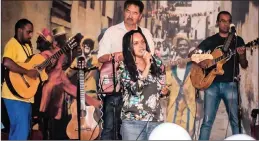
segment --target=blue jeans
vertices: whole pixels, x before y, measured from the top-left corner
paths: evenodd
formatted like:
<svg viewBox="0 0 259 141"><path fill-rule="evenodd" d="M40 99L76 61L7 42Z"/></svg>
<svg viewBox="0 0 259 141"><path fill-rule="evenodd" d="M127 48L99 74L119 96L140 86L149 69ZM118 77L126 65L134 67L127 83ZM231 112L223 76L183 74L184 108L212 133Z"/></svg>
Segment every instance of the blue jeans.
<svg viewBox="0 0 259 141"><path fill-rule="evenodd" d="M21 101L11 100L3 98L5 103L6 107L10 122L10 129L9 136L9 140L27 140L29 135L31 118L31 104L29 103L23 102Z"/></svg>
<svg viewBox="0 0 259 141"><path fill-rule="evenodd" d="M121 121L120 117L121 109L123 103L122 102L122 95L109 95L111 96L106 96L104 99L104 107L103 111L104 115L103 116L104 124L103 129L101 135L101 140L120 140L120 133L119 135ZM118 137L114 137L115 130L114 126L116 125L117 129L117 133L116 136ZM114 115L114 109L115 111L115 118ZM114 108L115 105L115 110ZM114 123L115 122L117 123Z"/></svg>
<svg viewBox="0 0 259 141"><path fill-rule="evenodd" d="M216 115L221 99L223 99L228 115L231 126L232 132L232 134L237 134L239 133L238 120L238 103L237 86L236 82L213 82L211 86L204 91L205 92L204 101L204 116L203 121L200 132L199 139L200 140L209 140L210 135L212 126L214 122Z"/></svg>
<svg viewBox="0 0 259 141"><path fill-rule="evenodd" d="M161 123L162 122L149 122L147 125L147 121L142 121L132 120L134 121L128 120L122 120L121 130L120 131L122 136L122 140L136 140L138 138L138 140L148 140L148 138L150 135L153 129ZM143 133L142 131L143 129ZM137 137L139 136L139 138Z"/></svg>

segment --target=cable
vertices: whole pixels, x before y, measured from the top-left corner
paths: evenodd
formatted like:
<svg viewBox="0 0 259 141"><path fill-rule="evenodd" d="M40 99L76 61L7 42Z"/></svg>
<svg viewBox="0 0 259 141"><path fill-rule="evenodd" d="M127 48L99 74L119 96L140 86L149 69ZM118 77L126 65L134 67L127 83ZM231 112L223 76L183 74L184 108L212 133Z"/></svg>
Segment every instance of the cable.
<svg viewBox="0 0 259 141"><path fill-rule="evenodd" d="M101 98L100 95L97 94L98 97L99 97L100 100L101 100L101 104L99 110L100 111L101 115L100 115L100 118L97 123L89 139L90 141L94 133L94 132L98 126L100 124L102 130L103 129L103 125L102 124L103 124L102 116L103 117L103 112L102 112L103 104L102 105L103 102ZM100 123L101 123L101 124ZM101 135L100 136L101 136Z"/></svg>
<svg viewBox="0 0 259 141"><path fill-rule="evenodd" d="M146 130L146 126L147 128L149 121L150 123L150 118L154 116L150 115L146 124L143 128L142 130L136 139L137 141L138 139L143 132L145 128Z"/></svg>
<svg viewBox="0 0 259 141"><path fill-rule="evenodd" d="M103 101L100 95L98 93L97 95L101 101L100 110L101 116L100 114L101 125L101 129L103 129L103 118L102 120L103 114L102 110L103 108L103 103L102 105Z"/></svg>
<svg viewBox="0 0 259 141"><path fill-rule="evenodd" d="M193 139L197 140L198 135L200 131L201 123L201 119L199 119L198 129L197 133L195 129L197 128L194 129L194 135ZM199 91L200 90L196 89L196 95L199 95L197 96L196 97L196 98L200 97ZM198 114L197 113L198 105L196 101L195 100L196 104L196 110L195 114ZM195 123L196 117L196 115L195 115L194 124L196 128L196 121Z"/></svg>
<svg viewBox="0 0 259 141"><path fill-rule="evenodd" d="M98 126L100 122L101 121L103 120L100 118L97 123L89 139L90 141L92 137L94 133L94 132ZM102 128L102 127L101 126L101 128Z"/></svg>

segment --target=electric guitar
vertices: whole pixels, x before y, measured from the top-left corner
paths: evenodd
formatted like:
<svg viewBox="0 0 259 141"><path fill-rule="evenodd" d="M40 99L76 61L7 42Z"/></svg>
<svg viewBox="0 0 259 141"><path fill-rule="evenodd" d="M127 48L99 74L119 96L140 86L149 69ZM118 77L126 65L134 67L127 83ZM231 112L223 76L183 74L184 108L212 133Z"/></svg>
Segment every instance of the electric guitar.
<svg viewBox="0 0 259 141"><path fill-rule="evenodd" d="M84 70L83 70L85 67L85 58L84 56L80 56L78 59L77 65L79 70L78 71L79 78L80 98L80 123L80 139L83 140L93 140L98 137L100 130L98 123L95 121L94 117L95 107L93 106L86 106L85 101L84 79ZM71 108L72 118L68 124L66 130L67 134L70 139L79 139L78 132L79 130L78 125L77 102L75 99L71 105Z"/></svg>
<svg viewBox="0 0 259 141"><path fill-rule="evenodd" d="M229 51L231 52L227 53L223 53L221 49L222 47L222 46L216 49L211 53L214 59L212 60L205 60L204 62L208 68L202 69L199 65L194 63L192 66L190 77L191 80L194 87L198 89L205 89L209 87L210 86L217 75L222 75L224 74L223 65L230 59L232 55L236 54L236 52ZM257 39L250 42L240 47L251 47L252 45L252 49L255 48L255 45L258 45L259 39L258 37ZM216 68L215 68L208 72L208 69L216 65Z"/></svg>
<svg viewBox="0 0 259 141"><path fill-rule="evenodd" d="M78 33L67 41L66 46L47 59L44 58L41 54L37 54L32 56L25 61L25 63L16 63L20 66L24 68L29 70L32 69L36 69L39 73L40 76L35 79L31 78L26 75L18 73L13 72L6 69L6 73L5 78L7 85L11 92L16 96L26 99L32 98L36 93L39 85L41 81L45 81L49 78L45 70L46 67L51 64L51 59L53 58L58 59L63 53L76 47L79 46L80 42L83 37L80 33Z"/></svg>

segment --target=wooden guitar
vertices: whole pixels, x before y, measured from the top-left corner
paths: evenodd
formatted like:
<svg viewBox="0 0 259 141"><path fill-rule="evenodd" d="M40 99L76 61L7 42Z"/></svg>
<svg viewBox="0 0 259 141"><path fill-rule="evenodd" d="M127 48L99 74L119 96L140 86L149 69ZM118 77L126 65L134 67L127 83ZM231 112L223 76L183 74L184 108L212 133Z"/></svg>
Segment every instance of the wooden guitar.
<svg viewBox="0 0 259 141"><path fill-rule="evenodd" d="M216 49L211 53L214 59L212 60L205 60L204 63L206 63L207 68L203 69L197 64L195 62L192 66L190 77L191 80L194 87L198 89L205 89L209 87L210 86L217 75L223 75L224 73L223 66L231 57L231 56L235 54L235 52L223 53L220 47L219 49ZM240 47L253 47L256 45L258 45L259 39L258 37L257 39L250 42ZM212 69L208 74L208 69L216 64L216 68Z"/></svg>
<svg viewBox="0 0 259 141"><path fill-rule="evenodd" d="M94 117L95 107L93 106L86 106L85 101L84 79L84 70L83 70L85 67L85 58L84 56L80 56L78 59L77 65L79 70L78 71L79 78L80 98L80 139L83 140L93 140L98 137L100 130L100 129L97 122L95 121ZM75 99L71 105L71 108L72 118L68 124L66 130L67 134L70 139L79 139L78 133L79 127L78 129L77 102Z"/></svg>
<svg viewBox="0 0 259 141"><path fill-rule="evenodd" d="M84 37L79 33L74 36L68 40L65 47L61 49L52 56L47 59L45 59L42 55L38 54L34 55L30 58L27 59L25 63L18 63L18 65L19 65L26 69L35 69L39 72L40 76L38 78L34 79L22 74L12 72L7 69L6 72L5 79L8 87L13 94L19 97L26 99L32 98L36 93L41 80L42 81L48 80L48 76L45 70L46 67L51 64L51 59L53 58L57 59L65 52L76 47L80 44L80 40Z"/></svg>

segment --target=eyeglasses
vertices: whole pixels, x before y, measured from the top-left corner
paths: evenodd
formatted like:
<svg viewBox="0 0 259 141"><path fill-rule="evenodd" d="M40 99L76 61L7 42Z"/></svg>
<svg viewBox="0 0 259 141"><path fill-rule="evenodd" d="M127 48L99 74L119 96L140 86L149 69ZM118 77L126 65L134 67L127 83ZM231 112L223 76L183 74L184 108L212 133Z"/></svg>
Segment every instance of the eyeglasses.
<svg viewBox="0 0 259 141"><path fill-rule="evenodd" d="M178 44L178 47L185 47L189 45L186 44Z"/></svg>
<svg viewBox="0 0 259 141"><path fill-rule="evenodd" d="M221 20L218 22L225 24L230 24L231 23L230 19L229 21Z"/></svg>

